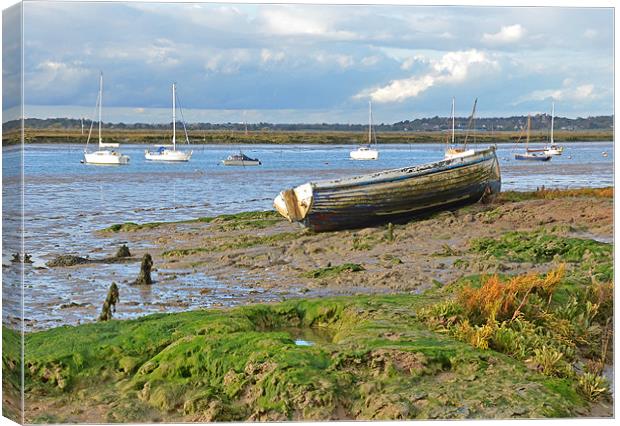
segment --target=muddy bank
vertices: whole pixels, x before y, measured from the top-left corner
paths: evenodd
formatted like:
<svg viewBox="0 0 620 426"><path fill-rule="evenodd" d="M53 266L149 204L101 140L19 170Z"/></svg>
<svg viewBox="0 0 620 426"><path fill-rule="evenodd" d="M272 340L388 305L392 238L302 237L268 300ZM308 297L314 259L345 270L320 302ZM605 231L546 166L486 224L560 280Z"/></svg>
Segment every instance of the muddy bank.
<svg viewBox="0 0 620 426"><path fill-rule="evenodd" d="M613 235L613 210L612 191L608 190L547 191L536 193L505 192L494 203L477 205L442 213L406 224L327 233L313 234L295 224L288 223L273 212L254 212L185 221L180 223L126 224L115 225L101 232L118 236L130 244L148 241L156 267L202 272L224 280L242 271L247 281L268 288L300 287L308 291L321 288L325 293L365 289L369 292L415 292L449 283L465 275L476 273L517 273L548 270L549 265L544 262L502 260L492 259L473 249L476 241L486 238L498 238L510 231L546 233L563 238L575 237L610 242ZM346 269L325 277L317 271L346 263L359 265L363 272Z"/></svg>

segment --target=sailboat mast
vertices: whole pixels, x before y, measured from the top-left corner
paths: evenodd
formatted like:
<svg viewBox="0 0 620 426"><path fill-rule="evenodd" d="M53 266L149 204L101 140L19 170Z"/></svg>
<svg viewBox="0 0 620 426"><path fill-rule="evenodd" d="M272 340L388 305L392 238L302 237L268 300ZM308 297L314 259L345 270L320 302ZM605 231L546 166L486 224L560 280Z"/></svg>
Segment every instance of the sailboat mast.
<svg viewBox="0 0 620 426"><path fill-rule="evenodd" d="M455 99L453 96L452 101L452 112L451 110L452 118L452 132L451 141L452 145L454 145L455 139Z"/></svg>
<svg viewBox="0 0 620 426"><path fill-rule="evenodd" d="M175 87L175 83L173 83L172 86L172 110L173 132L173 136L172 140L173 144L173 150L176 150L176 106L175 102L176 98Z"/></svg>
<svg viewBox="0 0 620 426"><path fill-rule="evenodd" d="M101 148L102 138L101 134L102 120L102 105L103 99L102 101L103 85L103 74L104 73L100 72L100 77L99 98L99 106L98 117L99 121L98 130L98 139L99 145Z"/></svg>
<svg viewBox="0 0 620 426"><path fill-rule="evenodd" d="M531 116L529 113L528 115L527 129L526 140L526 151L527 151L529 143L530 135L531 120Z"/></svg>
<svg viewBox="0 0 620 426"><path fill-rule="evenodd" d="M372 111L371 102L369 99L369 119L368 138L368 144L370 145L372 141Z"/></svg>
<svg viewBox="0 0 620 426"><path fill-rule="evenodd" d="M552 110L551 123L551 127L550 142L553 146L554 142L554 102L552 102Z"/></svg>

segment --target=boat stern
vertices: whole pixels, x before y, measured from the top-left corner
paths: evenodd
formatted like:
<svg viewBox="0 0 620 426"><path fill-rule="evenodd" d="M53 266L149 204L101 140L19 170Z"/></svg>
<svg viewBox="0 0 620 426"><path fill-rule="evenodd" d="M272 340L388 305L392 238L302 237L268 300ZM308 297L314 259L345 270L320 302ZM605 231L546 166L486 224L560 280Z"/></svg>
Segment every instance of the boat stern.
<svg viewBox="0 0 620 426"><path fill-rule="evenodd" d="M287 189L281 192L274 200L274 207L280 214L291 222L296 221L302 221L307 215L312 205L313 195L312 185L309 183L291 189Z"/></svg>

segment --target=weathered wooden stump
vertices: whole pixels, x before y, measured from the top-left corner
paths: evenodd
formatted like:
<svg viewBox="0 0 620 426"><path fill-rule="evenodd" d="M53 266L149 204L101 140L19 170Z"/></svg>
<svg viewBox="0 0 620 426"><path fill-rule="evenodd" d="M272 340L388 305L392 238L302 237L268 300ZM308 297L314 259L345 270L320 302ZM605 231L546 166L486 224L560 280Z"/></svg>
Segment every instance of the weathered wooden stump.
<svg viewBox="0 0 620 426"><path fill-rule="evenodd" d="M119 291L117 286L115 282L113 282L110 287L105 301L103 305L101 313L97 321L107 321L111 319L115 311L115 307L119 300Z"/></svg>
<svg viewBox="0 0 620 426"><path fill-rule="evenodd" d="M129 248L127 247L128 246L124 244L120 246L116 254L116 258L120 258L131 257L131 254Z"/></svg>
<svg viewBox="0 0 620 426"><path fill-rule="evenodd" d="M151 273L151 269L153 265L152 258L150 254L146 253L142 258L140 272L138 278L131 284L136 285L152 285Z"/></svg>

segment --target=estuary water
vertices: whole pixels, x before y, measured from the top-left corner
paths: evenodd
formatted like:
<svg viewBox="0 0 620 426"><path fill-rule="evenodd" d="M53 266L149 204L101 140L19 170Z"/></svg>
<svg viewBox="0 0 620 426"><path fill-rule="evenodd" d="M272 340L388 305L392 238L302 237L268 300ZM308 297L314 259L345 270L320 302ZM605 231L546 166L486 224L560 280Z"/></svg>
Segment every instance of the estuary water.
<svg viewBox="0 0 620 426"><path fill-rule="evenodd" d="M132 158L128 166L101 166L80 164L84 147L70 144L34 144L25 146L24 159L25 195L24 199L26 250L32 257L34 264L26 267L24 308L28 328L45 328L65 323L73 324L82 320L85 308L92 321L92 306L100 306L106 289L115 276L135 276L135 264L96 265L68 272L66 268L44 268L45 262L60 254L111 254L120 242L113 236L104 238L93 235L95 231L116 223L131 222L174 221L241 211L271 209L273 198L283 189L314 180L334 178L437 161L443 158L444 144L409 145L405 144L379 145L380 157L378 161L358 162L349 159L349 151L356 148L351 145L262 145L240 146L205 145L180 147L195 151L189 163L157 163L144 160L145 145L123 145L120 150ZM514 161L515 144L498 145L503 190L530 190L542 186L549 188L613 186L613 142L574 142L565 144L565 152L548 162ZM184 279L178 278L167 285L147 292L129 286L121 291L126 308L119 314L121 318L152 312L189 309L225 303L231 293L250 294L240 278L231 283L220 283L209 277L193 277ZM9 165L21 155L16 147L3 148L4 164L4 195L10 199L14 190L9 183L18 181ZM251 157L258 157L264 165L254 167L228 167L221 165L221 160L238 149ZM255 288L251 293L259 300L270 300L278 296ZM5 274L11 267L11 253L5 249L2 255ZM206 286L211 288L209 298L200 297L199 291ZM17 226L10 217L5 217L5 226ZM5 286L5 301L9 301L11 289ZM169 300L178 300L174 308L169 306Z"/></svg>

